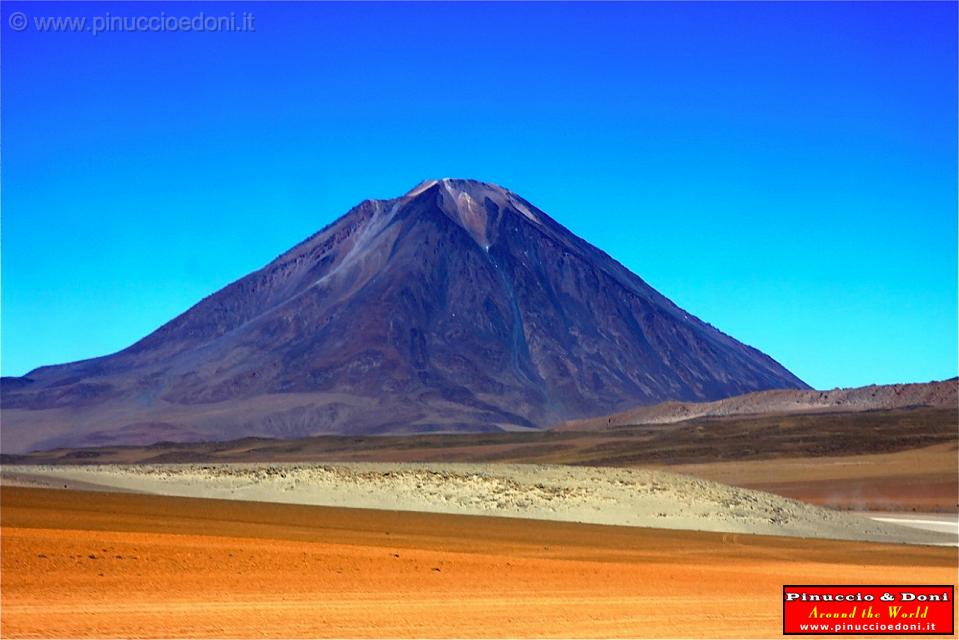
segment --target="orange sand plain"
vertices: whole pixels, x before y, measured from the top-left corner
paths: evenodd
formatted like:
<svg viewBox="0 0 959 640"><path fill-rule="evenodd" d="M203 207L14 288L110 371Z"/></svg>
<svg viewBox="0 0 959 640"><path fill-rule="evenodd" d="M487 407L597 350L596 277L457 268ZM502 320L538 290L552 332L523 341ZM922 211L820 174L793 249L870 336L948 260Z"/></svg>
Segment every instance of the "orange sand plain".
<svg viewBox="0 0 959 640"><path fill-rule="evenodd" d="M781 584L786 583L956 583L957 548L915 547L602 526L508 519L4 487L2 491L2 636L7 637L305 637L679 636L774 637L781 635Z"/></svg>

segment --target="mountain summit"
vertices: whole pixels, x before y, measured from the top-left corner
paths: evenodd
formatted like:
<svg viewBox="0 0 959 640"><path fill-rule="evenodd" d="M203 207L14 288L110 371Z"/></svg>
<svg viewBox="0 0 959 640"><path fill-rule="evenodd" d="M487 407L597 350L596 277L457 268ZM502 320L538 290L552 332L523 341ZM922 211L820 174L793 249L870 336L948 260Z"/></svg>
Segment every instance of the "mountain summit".
<svg viewBox="0 0 959 640"><path fill-rule="evenodd" d="M435 189L437 194L436 201L440 209L467 232L484 250L488 250L498 237L498 225L509 215L519 213L525 216L530 222L542 226L542 222L524 201L501 187L472 180L448 179L432 180L422 183L407 193L407 197L415 197L424 192Z"/></svg>
<svg viewBox="0 0 959 640"><path fill-rule="evenodd" d="M681 309L606 254L583 241L520 196L498 186L471 180L427 180L397 199L363 201L339 219L262 268L216 292L133 345L113 355L35 370L22 377L2 380L3 450L10 453L42 448L112 444L146 444L162 440L225 440L248 436L297 437L327 433L365 434L541 428L566 420L604 414L666 400L705 401L770 388L806 388L805 384L768 356L729 337Z"/></svg>

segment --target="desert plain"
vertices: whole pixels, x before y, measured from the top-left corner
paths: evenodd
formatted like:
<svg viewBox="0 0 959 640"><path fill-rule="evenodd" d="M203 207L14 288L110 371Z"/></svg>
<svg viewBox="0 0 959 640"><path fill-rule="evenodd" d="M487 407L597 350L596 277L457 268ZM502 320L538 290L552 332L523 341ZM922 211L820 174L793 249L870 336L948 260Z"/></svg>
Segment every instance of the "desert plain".
<svg viewBox="0 0 959 640"><path fill-rule="evenodd" d="M945 584L955 581L956 547L899 545L472 516L47 489L3 487L3 636L8 637L747 637L774 637L780 632L782 583L878 583L893 580Z"/></svg>
<svg viewBox="0 0 959 640"><path fill-rule="evenodd" d="M185 463L113 465L10 465L2 471L2 635L6 637L775 637L781 633L781 588L783 584L955 583L959 554L950 514L891 513L880 519L662 470L491 463ZM943 526L903 527L902 518L924 522L937 517Z"/></svg>
<svg viewBox="0 0 959 640"><path fill-rule="evenodd" d="M782 584L957 584L958 549L956 409L919 407L877 411L699 417L674 423L629 424L583 429L578 425L537 433L267 439L54 450L4 458L2 473L2 615L0 631L4 637L771 637L782 635Z"/></svg>

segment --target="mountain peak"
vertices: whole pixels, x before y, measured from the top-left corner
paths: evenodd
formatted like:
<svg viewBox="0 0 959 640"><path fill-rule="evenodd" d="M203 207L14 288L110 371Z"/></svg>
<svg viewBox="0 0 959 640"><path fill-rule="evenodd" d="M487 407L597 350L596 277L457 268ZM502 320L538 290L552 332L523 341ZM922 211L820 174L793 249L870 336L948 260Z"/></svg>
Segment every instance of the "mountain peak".
<svg viewBox="0 0 959 640"><path fill-rule="evenodd" d="M606 254L577 236L513 191L481 181L445 178L425 181L400 198L368 200L267 265L206 298L124 351L96 359L38 369L22 380L2 381L4 451L96 444L148 444L161 440L233 440L244 436L299 437L321 433L374 434L426 431L479 431L539 427L666 400L707 401L769 388L805 388L804 384L775 361L686 313Z"/></svg>
<svg viewBox="0 0 959 640"><path fill-rule="evenodd" d="M505 214L514 213L521 215L533 223L542 224L540 218L523 199L503 187L473 179L443 178L423 181L410 190L404 197L413 198L426 194L435 194L439 208L471 235L476 242L486 250L495 239L495 227Z"/></svg>
<svg viewBox="0 0 959 640"><path fill-rule="evenodd" d="M423 180L406 193L404 197L414 197L424 192L437 185L441 188L453 192L464 192L474 194L481 192L488 192L502 194L504 195L510 193L507 189L492 183L489 183L474 179L466 178L457 178L443 177L445 178Z"/></svg>

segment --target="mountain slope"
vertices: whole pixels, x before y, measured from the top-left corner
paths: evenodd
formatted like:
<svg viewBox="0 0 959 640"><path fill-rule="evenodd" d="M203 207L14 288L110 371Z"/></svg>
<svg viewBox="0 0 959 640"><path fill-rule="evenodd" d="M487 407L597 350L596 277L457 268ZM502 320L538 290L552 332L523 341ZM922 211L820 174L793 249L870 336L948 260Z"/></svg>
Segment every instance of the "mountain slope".
<svg viewBox="0 0 959 640"><path fill-rule="evenodd" d="M3 380L3 449L9 452L48 447L202 439L222 440L252 435L298 437L322 433L366 433L533 428L669 399L703 401L769 388L805 388L804 384L772 359L681 310L609 256L580 239L516 194L487 183L450 179L423 183L398 199L364 201L341 218L261 269L218 291L129 348L110 356L38 369L24 377Z"/></svg>
<svg viewBox="0 0 959 640"><path fill-rule="evenodd" d="M959 378L921 383L882 385L872 385L854 388L840 388L819 391L810 389L761 391L709 402L668 402L640 407L610 415L570 421L553 427L557 431L600 431L624 426L677 423L704 418L769 415L780 416L795 414L875 412L923 407L954 409L959 405Z"/></svg>

